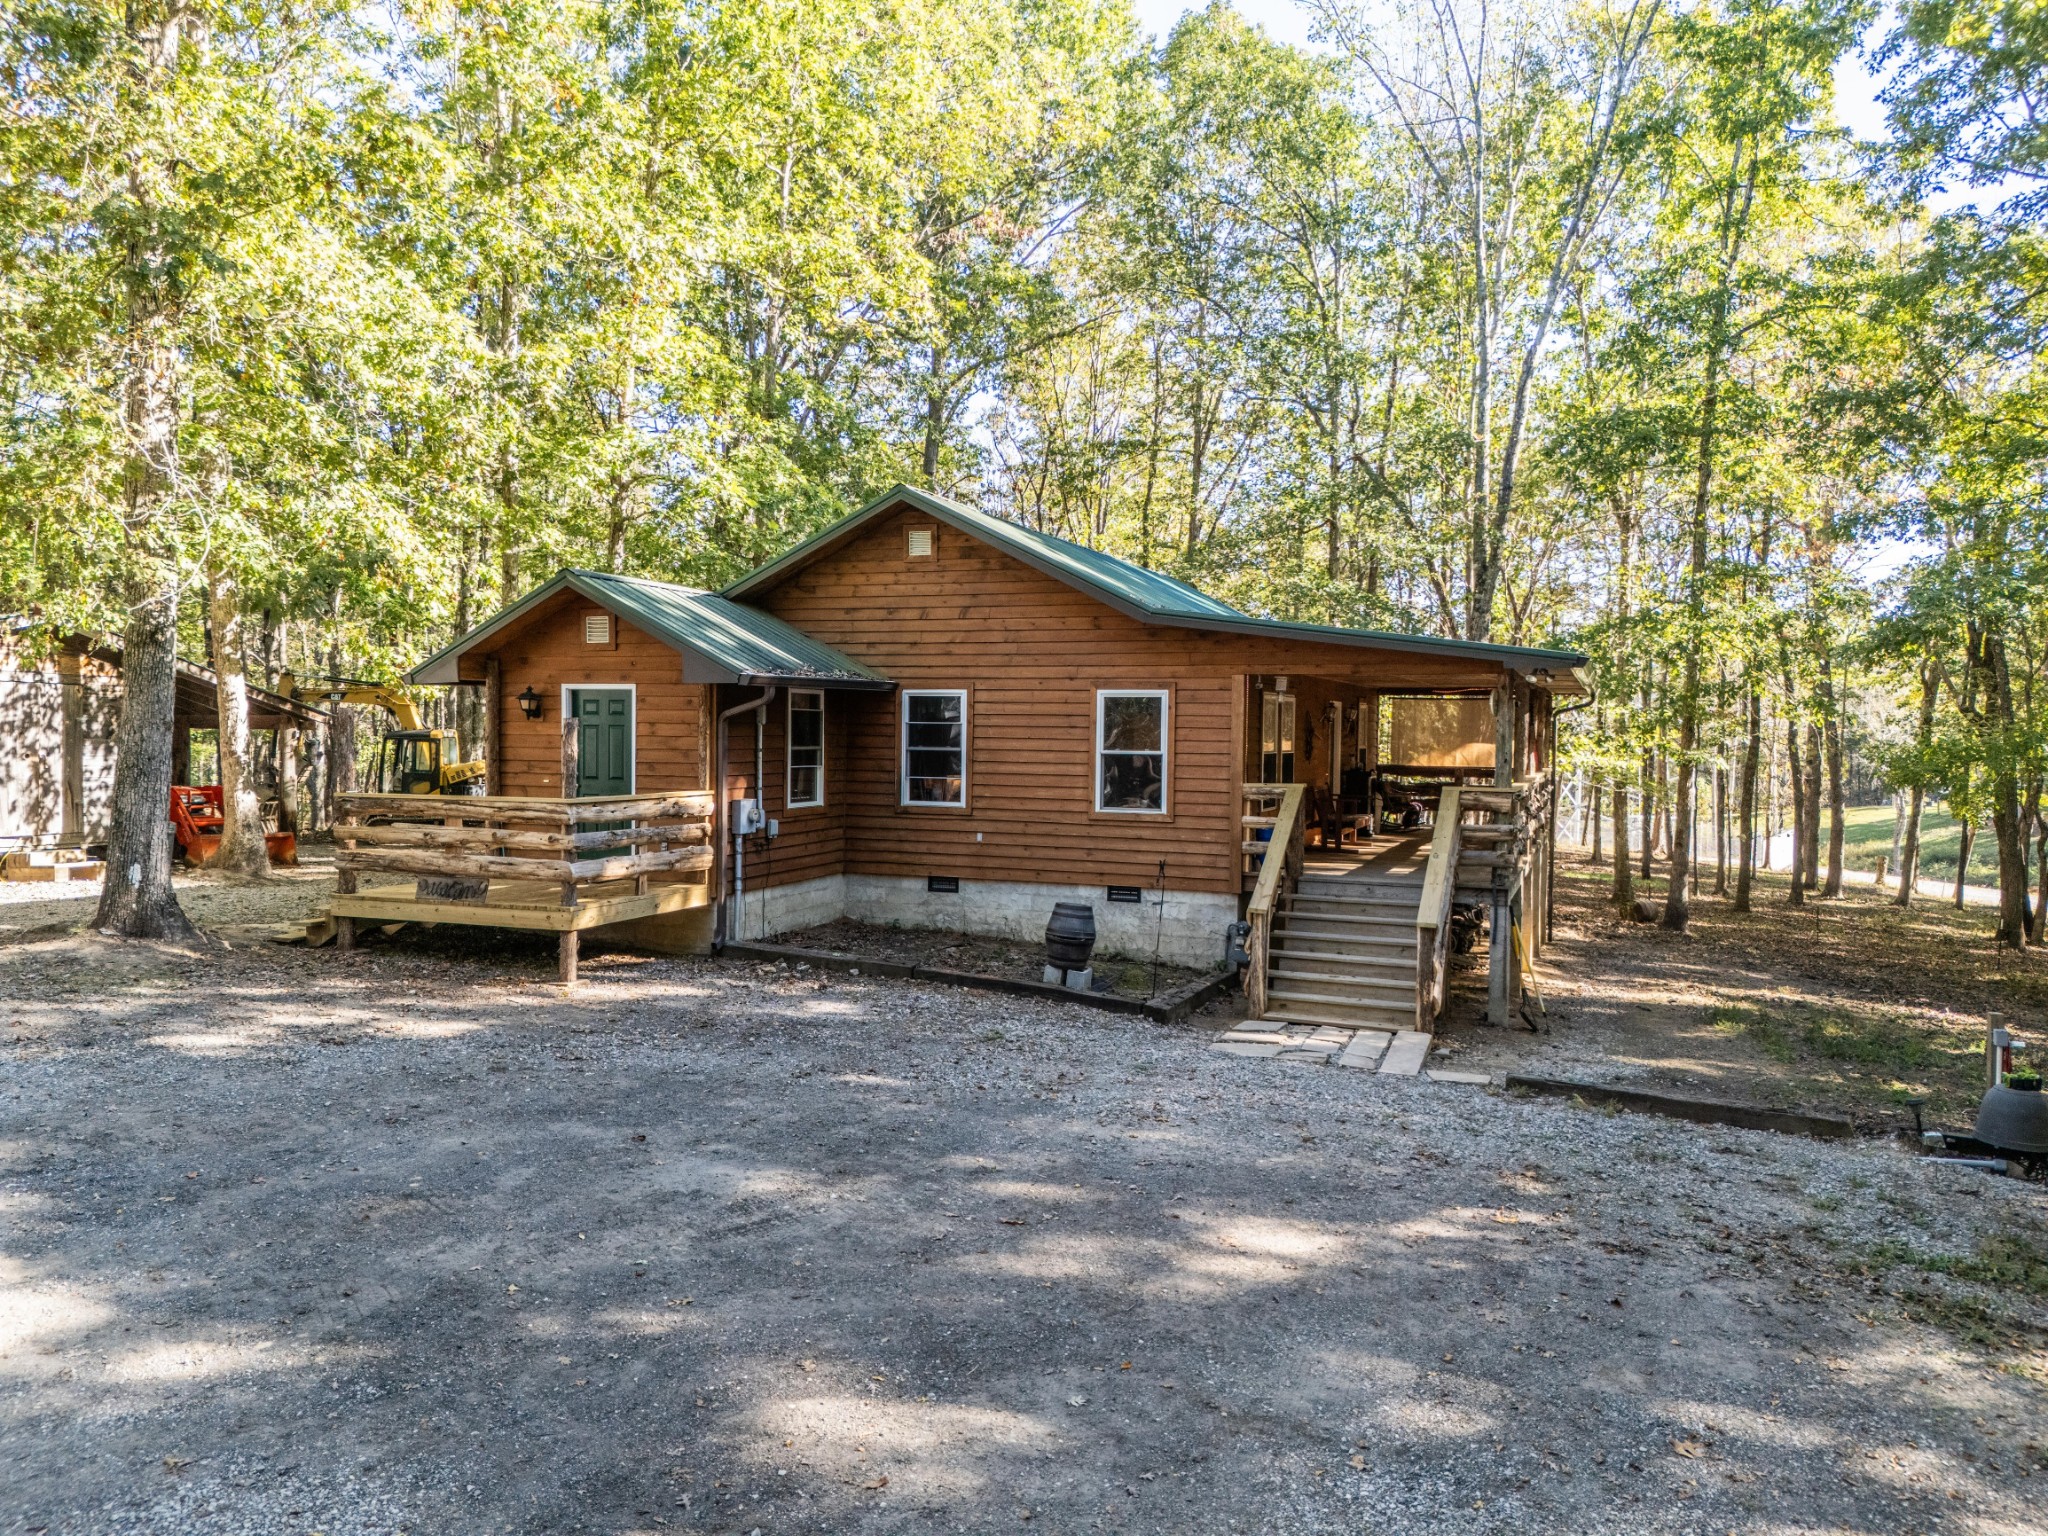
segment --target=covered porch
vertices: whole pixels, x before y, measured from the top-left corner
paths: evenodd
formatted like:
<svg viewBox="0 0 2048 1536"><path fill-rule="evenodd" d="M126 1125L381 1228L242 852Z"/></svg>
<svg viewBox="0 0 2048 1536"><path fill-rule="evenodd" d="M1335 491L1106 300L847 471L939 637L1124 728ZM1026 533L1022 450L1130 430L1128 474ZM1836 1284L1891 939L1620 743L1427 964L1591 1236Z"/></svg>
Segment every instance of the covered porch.
<svg viewBox="0 0 2048 1536"><path fill-rule="evenodd" d="M1239 834L1245 909L1246 992L1249 1017L1298 1028L1429 1033L1443 1008L1450 960L1486 935L1489 1023L1506 1024L1520 1008L1526 977L1548 934L1550 873L1554 846L1554 693L1584 691L1577 677L1528 676L1503 666L1491 687L1393 685L1381 669L1374 681L1339 675L1248 675L1245 679L1244 785Z"/></svg>

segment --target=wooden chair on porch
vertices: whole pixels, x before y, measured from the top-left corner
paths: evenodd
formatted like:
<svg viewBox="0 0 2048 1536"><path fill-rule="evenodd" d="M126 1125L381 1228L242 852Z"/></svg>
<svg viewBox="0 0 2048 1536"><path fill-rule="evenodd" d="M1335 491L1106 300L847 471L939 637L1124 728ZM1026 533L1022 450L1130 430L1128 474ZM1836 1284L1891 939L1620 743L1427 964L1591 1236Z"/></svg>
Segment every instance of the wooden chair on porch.
<svg viewBox="0 0 2048 1536"><path fill-rule="evenodd" d="M1362 812L1341 810L1325 786L1311 786L1309 793L1309 814L1311 822L1319 828L1321 846L1328 847L1355 846L1371 835L1371 816Z"/></svg>

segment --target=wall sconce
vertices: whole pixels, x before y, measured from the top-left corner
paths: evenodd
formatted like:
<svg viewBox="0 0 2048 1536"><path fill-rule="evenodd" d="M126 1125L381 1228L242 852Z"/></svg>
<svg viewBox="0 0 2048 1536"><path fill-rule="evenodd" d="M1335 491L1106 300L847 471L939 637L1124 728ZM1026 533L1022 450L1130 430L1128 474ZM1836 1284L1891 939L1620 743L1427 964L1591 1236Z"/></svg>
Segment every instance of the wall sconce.
<svg viewBox="0 0 2048 1536"><path fill-rule="evenodd" d="M524 717L528 720L539 720L542 714L543 699L529 684L516 698Z"/></svg>

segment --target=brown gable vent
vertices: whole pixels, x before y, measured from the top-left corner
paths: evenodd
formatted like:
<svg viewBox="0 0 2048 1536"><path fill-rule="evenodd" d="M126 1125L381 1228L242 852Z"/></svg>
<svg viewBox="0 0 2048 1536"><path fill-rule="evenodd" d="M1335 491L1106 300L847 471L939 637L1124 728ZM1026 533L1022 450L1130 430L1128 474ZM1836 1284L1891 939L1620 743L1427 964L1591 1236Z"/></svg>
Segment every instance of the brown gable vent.
<svg viewBox="0 0 2048 1536"><path fill-rule="evenodd" d="M930 526L912 526L907 529L907 553L910 558L930 558L935 552L935 529Z"/></svg>

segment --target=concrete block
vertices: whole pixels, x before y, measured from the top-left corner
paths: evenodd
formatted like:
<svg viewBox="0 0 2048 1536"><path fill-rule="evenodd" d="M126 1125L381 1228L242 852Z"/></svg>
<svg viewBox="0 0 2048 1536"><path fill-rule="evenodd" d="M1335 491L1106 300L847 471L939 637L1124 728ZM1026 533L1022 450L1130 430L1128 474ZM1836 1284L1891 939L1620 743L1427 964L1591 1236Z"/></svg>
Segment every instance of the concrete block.
<svg viewBox="0 0 2048 1536"><path fill-rule="evenodd" d="M1418 1075L1431 1047L1432 1035L1417 1031L1403 1031L1395 1035L1379 1070L1383 1074L1413 1076Z"/></svg>
<svg viewBox="0 0 2048 1536"><path fill-rule="evenodd" d="M1225 1041L1209 1047L1214 1051L1234 1055L1271 1058L1280 1055L1283 1048L1279 1045Z"/></svg>
<svg viewBox="0 0 2048 1536"><path fill-rule="evenodd" d="M1430 1069L1425 1074L1431 1082L1480 1086L1487 1085L1492 1080L1489 1073L1453 1070Z"/></svg>

